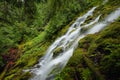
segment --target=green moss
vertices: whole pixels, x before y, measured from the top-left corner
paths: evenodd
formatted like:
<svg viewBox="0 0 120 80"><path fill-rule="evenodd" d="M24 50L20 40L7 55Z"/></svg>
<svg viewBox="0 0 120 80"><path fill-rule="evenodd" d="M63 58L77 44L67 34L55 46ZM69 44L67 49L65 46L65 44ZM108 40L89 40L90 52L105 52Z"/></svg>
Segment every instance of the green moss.
<svg viewBox="0 0 120 80"><path fill-rule="evenodd" d="M73 80L74 76L73 72L74 74L74 68L70 67L66 67L60 74L59 73L55 79L56 80L60 80L58 79L63 80L67 80L65 79ZM69 72L69 73L68 74L68 72Z"/></svg>
<svg viewBox="0 0 120 80"><path fill-rule="evenodd" d="M80 49L76 49L74 53L73 54L73 55L70 59L67 65L70 66L79 66L77 65L81 62L82 58L82 54L86 54L87 53L82 51L84 50Z"/></svg>
<svg viewBox="0 0 120 80"><path fill-rule="evenodd" d="M20 78L20 80L26 80L32 76L31 73L27 72L25 73L23 73Z"/></svg>
<svg viewBox="0 0 120 80"><path fill-rule="evenodd" d="M11 75L6 77L4 80L8 80L12 79L15 75L16 74L11 74Z"/></svg>
<svg viewBox="0 0 120 80"><path fill-rule="evenodd" d="M30 78L28 77L32 77L30 75L26 76L28 75L21 70L24 70L30 68L32 66L37 63L39 58L44 54L46 50L49 46L47 46L51 44L48 42L46 42L46 43L42 45L39 47L39 46L32 48L33 49L27 52L26 51L24 55L20 57L21 58L16 61L14 66L12 66L14 67L10 69L8 73L5 74L5 78L6 80L9 79L14 78L12 79L19 80L24 80Z"/></svg>
<svg viewBox="0 0 120 80"><path fill-rule="evenodd" d="M11 75L6 77L4 80L12 80L10 79L19 80L26 80L31 77L31 73L27 72L25 73L21 72L17 74L15 73L16 74L11 74Z"/></svg>
<svg viewBox="0 0 120 80"><path fill-rule="evenodd" d="M54 57L58 55L62 52L63 52L62 47L59 47L55 49L53 53L53 55Z"/></svg>
<svg viewBox="0 0 120 80"><path fill-rule="evenodd" d="M91 78L92 72L91 73L90 69L86 68L82 71L81 75L82 73L82 76L83 80L92 80L92 76Z"/></svg>

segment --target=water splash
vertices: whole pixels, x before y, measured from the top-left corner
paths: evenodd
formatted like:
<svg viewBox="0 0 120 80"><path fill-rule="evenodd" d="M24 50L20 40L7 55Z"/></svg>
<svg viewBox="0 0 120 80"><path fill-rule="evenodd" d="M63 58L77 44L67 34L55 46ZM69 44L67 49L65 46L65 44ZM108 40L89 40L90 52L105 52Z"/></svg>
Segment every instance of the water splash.
<svg viewBox="0 0 120 80"><path fill-rule="evenodd" d="M81 25L86 22L85 21L87 18L88 17L93 15L93 11L94 11L96 7L93 7L93 8L86 13L86 14L81 17L78 18L70 27L66 33L66 34L59 38L50 46L46 52L45 56L44 56L40 59L38 64L37 65L36 63L35 68L31 69L30 68L30 72L34 74L33 78L29 79L32 80L53 80L56 74L60 72L65 66L70 58L73 54L74 50L77 48L78 42L79 40L83 38L88 34L92 34L98 32L103 29L103 28L111 23L120 16L120 9L118 9L112 13L106 18L105 19L104 21L98 23L100 16L100 15L94 20L91 22L85 25L81 26ZM54 57L54 53L57 48L61 48L62 51L57 54L58 55ZM81 33L81 29L85 27L85 28L91 26L93 27L87 30L83 33ZM38 67L36 67L36 66L40 66Z"/></svg>
<svg viewBox="0 0 120 80"><path fill-rule="evenodd" d="M98 32L108 25L116 20L120 15L120 8L119 8L113 12L105 18L105 20L94 25L91 29L87 31L87 34L92 34Z"/></svg>

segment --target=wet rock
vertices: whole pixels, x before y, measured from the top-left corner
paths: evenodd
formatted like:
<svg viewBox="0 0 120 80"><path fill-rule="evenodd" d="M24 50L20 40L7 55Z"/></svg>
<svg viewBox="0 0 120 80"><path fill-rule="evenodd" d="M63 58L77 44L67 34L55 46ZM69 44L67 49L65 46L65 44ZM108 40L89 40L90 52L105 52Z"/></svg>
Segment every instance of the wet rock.
<svg viewBox="0 0 120 80"><path fill-rule="evenodd" d="M83 27L82 29L81 27L81 33L87 32L86 31L90 28L87 28Z"/></svg>
<svg viewBox="0 0 120 80"><path fill-rule="evenodd" d="M59 53L63 52L63 48L62 47L58 47L58 49L57 47L53 53L53 55L55 58L58 54L59 56Z"/></svg>

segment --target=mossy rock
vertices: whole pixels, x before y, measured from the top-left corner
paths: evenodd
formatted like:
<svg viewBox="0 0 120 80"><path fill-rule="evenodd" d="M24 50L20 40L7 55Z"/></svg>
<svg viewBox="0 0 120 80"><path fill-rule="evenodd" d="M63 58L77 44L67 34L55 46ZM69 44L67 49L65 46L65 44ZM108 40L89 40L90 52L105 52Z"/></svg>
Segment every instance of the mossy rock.
<svg viewBox="0 0 120 80"><path fill-rule="evenodd" d="M25 73L21 76L20 80L27 80L33 75L31 73L27 72Z"/></svg>
<svg viewBox="0 0 120 80"><path fill-rule="evenodd" d="M81 28L81 33L85 33L89 28L90 27L85 27Z"/></svg>
<svg viewBox="0 0 120 80"><path fill-rule="evenodd" d="M58 54L59 56L59 53L63 52L63 48L61 47L59 47L55 49L53 53L53 55L55 58Z"/></svg>
<svg viewBox="0 0 120 80"><path fill-rule="evenodd" d="M8 80L12 79L15 75L16 74L11 74L11 75L6 77L4 80Z"/></svg>
<svg viewBox="0 0 120 80"><path fill-rule="evenodd" d="M18 73L13 73L7 76L6 76L4 80L12 80L10 79L17 80L28 80L31 76L32 78L32 74L29 72L25 72L21 71Z"/></svg>

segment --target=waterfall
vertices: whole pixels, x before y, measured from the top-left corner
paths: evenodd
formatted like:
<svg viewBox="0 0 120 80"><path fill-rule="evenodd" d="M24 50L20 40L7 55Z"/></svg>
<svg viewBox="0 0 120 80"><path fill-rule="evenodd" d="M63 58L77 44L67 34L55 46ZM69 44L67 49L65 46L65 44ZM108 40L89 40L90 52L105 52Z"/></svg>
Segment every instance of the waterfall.
<svg viewBox="0 0 120 80"><path fill-rule="evenodd" d="M97 7L93 7L93 8L86 13L86 14L81 17L80 17L71 25L66 33L55 41L48 49L46 52L46 53L39 61L39 63L34 66L34 68L29 70L30 72L34 74L34 76L29 80L53 80L56 74L58 74L65 66L70 58L73 54L74 50L77 48L78 42L79 40L83 38L88 34L93 34L97 32L98 32L111 23L120 16L120 8L119 8L106 17L102 22L98 22L101 15L99 15L93 20L89 23L84 25L83 23L85 23L86 19L90 16L92 16L94 11L96 8ZM55 51L59 48L60 50L61 51L57 53L55 57L54 55ZM83 28L88 28L88 29L84 32L81 32L81 31ZM93 26L89 28L87 27L89 27L89 26Z"/></svg>

